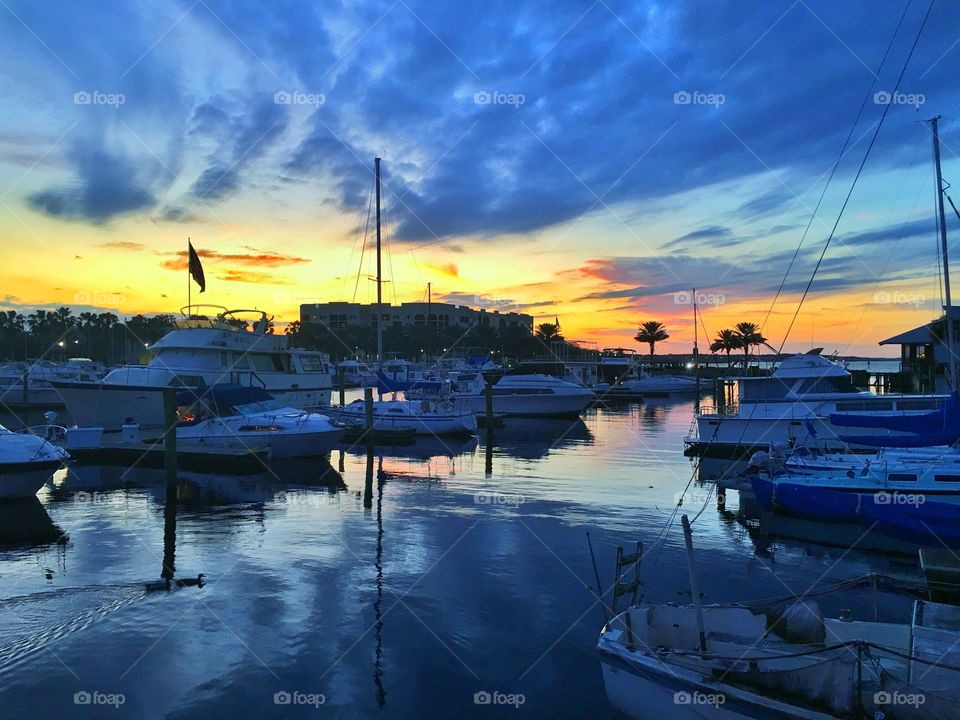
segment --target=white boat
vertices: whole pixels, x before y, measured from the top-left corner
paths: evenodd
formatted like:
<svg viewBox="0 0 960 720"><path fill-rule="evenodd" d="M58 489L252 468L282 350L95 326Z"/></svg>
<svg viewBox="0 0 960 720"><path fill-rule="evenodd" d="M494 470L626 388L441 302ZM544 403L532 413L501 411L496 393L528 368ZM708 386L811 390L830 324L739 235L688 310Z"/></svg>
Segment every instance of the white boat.
<svg viewBox="0 0 960 720"><path fill-rule="evenodd" d="M70 459L67 452L49 442L46 438L26 433L14 433L0 425L0 499L32 498L54 473Z"/></svg>
<svg viewBox="0 0 960 720"><path fill-rule="evenodd" d="M492 387L494 414L513 416L577 417L595 397L593 391L578 384L544 374L507 374L498 379ZM436 397L452 399L459 408L478 415L486 413L485 387L487 382L481 373L460 373L456 379L446 381ZM408 397L413 396L420 398L432 397L424 394L408 393Z"/></svg>
<svg viewBox="0 0 960 720"><path fill-rule="evenodd" d="M375 370L369 366L356 360L347 360L340 362L337 366L338 370L344 381L345 387L372 387L377 385L377 378Z"/></svg>
<svg viewBox="0 0 960 720"><path fill-rule="evenodd" d="M144 428L163 427L162 389L173 387L200 388L222 383L234 383L264 389L288 407L305 408L329 404L334 371L327 354L288 347L288 336L268 334L269 318L261 311L223 309L212 319L197 316L193 311L202 305L184 309L185 318L170 332L148 349L152 357L147 366L126 366L113 370L99 383L50 381L64 400L75 422L81 426L98 426L113 429L126 422L137 422ZM237 315L250 312L260 314L250 331L237 320Z"/></svg>
<svg viewBox="0 0 960 720"><path fill-rule="evenodd" d="M269 450L271 458L307 457L326 454L338 444L346 429L325 415L293 408L285 405L262 389L232 384L218 384L196 392L183 390L178 397L177 449L218 448L237 450Z"/></svg>
<svg viewBox="0 0 960 720"><path fill-rule="evenodd" d="M791 718L802 719L862 717L917 718L956 717L960 688L960 608L917 599L909 623L873 622L824 618L814 600L778 606L703 606L701 627L693 607L668 604L643 603L615 616L603 629L598 644L605 687L611 704L630 718L652 720L698 718Z"/></svg>
<svg viewBox="0 0 960 720"><path fill-rule="evenodd" d="M924 414L943 406L948 395L873 394L855 389L850 374L843 368L815 352L785 358L771 376L734 378L736 397L722 408L705 406L695 415L694 428L685 441L690 454L734 456L748 456L773 444L790 445L813 444L825 451L840 451L851 447L838 436L877 435L876 428L835 427L831 422L830 414L841 413L896 415ZM884 431L889 435L903 434L895 431Z"/></svg>
<svg viewBox="0 0 960 720"><path fill-rule="evenodd" d="M609 384L598 384L595 388L598 395L607 399L614 399L618 397L634 397L648 395L661 395L685 393L694 393L707 388L707 384L692 377L673 375L656 375L648 372L634 378L627 378L620 382Z"/></svg>
<svg viewBox="0 0 960 720"><path fill-rule="evenodd" d="M19 363L13 363L0 367L0 402L8 405L53 407L63 405L64 401L57 390L52 386L51 381L97 382L103 378L106 372L106 365L86 358L71 358L63 362L55 362L47 360L30 361ZM26 376L26 393L24 393L24 376Z"/></svg>
<svg viewBox="0 0 960 720"><path fill-rule="evenodd" d="M474 433L477 427L476 417L471 411L460 408L451 400L426 400L400 400L377 401L373 402L373 419L375 428L392 430L411 428L419 435L468 435ZM328 411L336 418L355 427L366 427L366 408L363 400L356 400L342 408L332 408Z"/></svg>

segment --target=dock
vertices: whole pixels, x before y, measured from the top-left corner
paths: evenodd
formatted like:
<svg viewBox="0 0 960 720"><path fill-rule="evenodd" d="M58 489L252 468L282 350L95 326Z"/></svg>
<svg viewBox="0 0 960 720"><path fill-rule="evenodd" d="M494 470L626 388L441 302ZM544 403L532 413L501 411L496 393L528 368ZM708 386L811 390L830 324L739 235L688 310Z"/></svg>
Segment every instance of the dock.
<svg viewBox="0 0 960 720"><path fill-rule="evenodd" d="M960 601L960 558L953 551L946 548L930 548L926 547L919 550L919 558L921 569L927 582L931 599L936 602L956 604Z"/></svg>

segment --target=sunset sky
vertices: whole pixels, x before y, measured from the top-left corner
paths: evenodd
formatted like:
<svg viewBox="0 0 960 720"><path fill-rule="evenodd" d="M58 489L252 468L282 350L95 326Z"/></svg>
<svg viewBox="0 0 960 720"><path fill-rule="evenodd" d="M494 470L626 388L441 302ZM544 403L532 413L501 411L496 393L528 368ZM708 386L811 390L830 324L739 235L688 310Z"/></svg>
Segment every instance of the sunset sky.
<svg viewBox="0 0 960 720"><path fill-rule="evenodd" d="M371 253L360 257L376 155L383 156L387 299L419 302L432 281L434 299L526 312L543 321L559 317L567 338L630 346L638 322L661 319L672 335L661 351L689 351L694 336L689 288L700 293L703 325L710 334L744 319L765 324L764 333L778 347L838 213L927 11L928 0L727 2L389 2L61 2L2 0L0 12L3 105L0 111L0 308L24 311L59 305L129 314L177 311L186 301L185 249L188 235L205 263L208 291L194 299L234 307L260 307L286 321L297 319L299 303L373 298ZM945 179L960 178L959 10L954 3L938 0L787 344L796 351L819 345L848 354L890 355L876 341L934 318L941 304L928 117L940 114ZM766 315L863 100L870 97L772 314ZM960 220L950 215L951 240L960 236ZM881 68L902 13L903 23Z"/></svg>

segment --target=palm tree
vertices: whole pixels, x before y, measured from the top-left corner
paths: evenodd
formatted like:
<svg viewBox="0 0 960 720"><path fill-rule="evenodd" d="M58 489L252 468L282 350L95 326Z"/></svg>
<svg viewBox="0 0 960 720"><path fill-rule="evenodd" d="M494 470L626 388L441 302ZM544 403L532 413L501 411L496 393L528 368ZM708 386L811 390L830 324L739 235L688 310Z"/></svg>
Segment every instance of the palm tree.
<svg viewBox="0 0 960 720"><path fill-rule="evenodd" d="M667 340L670 336L667 332L665 326L660 321L647 321L640 324L635 340L639 343L647 343L650 348L650 358L652 364L656 343Z"/></svg>
<svg viewBox="0 0 960 720"><path fill-rule="evenodd" d="M742 347L742 342L740 336L736 330L730 329L725 329L718 332L716 338L710 345L711 352L725 352L728 360L728 369L732 367L731 351Z"/></svg>
<svg viewBox="0 0 960 720"><path fill-rule="evenodd" d="M767 340L760 332L759 326L751 322L742 322L737 324L734 328L744 351L744 368L746 369L749 359L750 350L751 346L757 346L766 344Z"/></svg>
<svg viewBox="0 0 960 720"><path fill-rule="evenodd" d="M537 326L535 334L538 340L548 345L553 342L562 341L564 339L561 333L561 328L559 322L551 323L541 323Z"/></svg>

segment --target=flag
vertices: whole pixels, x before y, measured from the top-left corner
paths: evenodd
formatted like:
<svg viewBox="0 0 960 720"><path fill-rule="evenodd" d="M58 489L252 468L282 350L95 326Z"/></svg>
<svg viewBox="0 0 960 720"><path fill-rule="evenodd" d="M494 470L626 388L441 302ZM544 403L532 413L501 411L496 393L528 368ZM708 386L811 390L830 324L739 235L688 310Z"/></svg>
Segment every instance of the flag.
<svg viewBox="0 0 960 720"><path fill-rule="evenodd" d="M205 291L205 278L204 273L200 259L189 240L188 243L188 252L189 258L188 262L189 272L193 279L199 284L201 294Z"/></svg>

